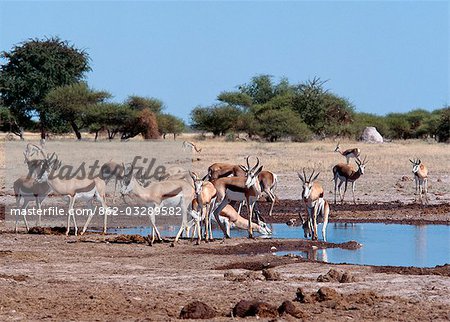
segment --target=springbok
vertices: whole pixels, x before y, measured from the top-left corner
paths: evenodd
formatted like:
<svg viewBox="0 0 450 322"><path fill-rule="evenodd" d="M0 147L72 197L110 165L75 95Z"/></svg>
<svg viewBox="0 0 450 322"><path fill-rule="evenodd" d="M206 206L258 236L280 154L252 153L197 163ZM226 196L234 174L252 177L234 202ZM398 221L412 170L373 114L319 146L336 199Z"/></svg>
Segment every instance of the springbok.
<svg viewBox="0 0 450 322"><path fill-rule="evenodd" d="M202 150L202 148L198 148L198 146L192 142L187 141L183 141L183 142L182 146L184 150L185 149L189 148L193 150L198 153L200 153Z"/></svg>
<svg viewBox="0 0 450 322"><path fill-rule="evenodd" d="M258 168L259 164L259 158L257 158L257 162L254 167L250 168L249 161L249 155L246 159L247 163L247 167L241 166L239 167L246 173L246 177L226 177L220 178L212 182L217 190L216 206L213 212L216 219L220 224L218 217L224 207L232 201L246 201L248 212L248 228L249 238L253 238L253 233L252 220L254 207L261 193L261 189L258 178L259 173L262 171L263 165ZM228 232L225 237L229 238ZM221 228L223 230L222 225Z"/></svg>
<svg viewBox="0 0 450 322"><path fill-rule="evenodd" d="M340 149L340 143L338 143L336 147L334 152L337 152L344 156L346 159L348 165L349 163L349 159L351 158L355 158L355 159L359 158L360 154L360 150L361 149L357 148L348 149L342 152Z"/></svg>
<svg viewBox="0 0 450 322"><path fill-rule="evenodd" d="M155 232L158 240L162 240L159 232L156 226L155 219L155 214L164 212L165 207L169 209L169 215L172 211L174 215L178 215L178 210L182 217L182 221L180 229L177 234L174 243L177 242L183 231L187 226L187 220L188 210L194 197L194 189L191 183L184 180L171 180L156 182L152 182L146 187L141 186L133 175L133 169L126 170L126 168L121 190L122 195L127 195L131 194L135 196L149 208L148 214L150 219L150 223L152 227L152 234L151 245L155 240Z"/></svg>
<svg viewBox="0 0 450 322"><path fill-rule="evenodd" d="M205 237L206 241L212 240L213 238L211 227L210 211L214 206L217 192L216 189L212 183L208 181L205 181L208 175L200 179L195 172L190 172L191 177L194 183L195 195L195 208L200 217L204 218L205 224Z"/></svg>
<svg viewBox="0 0 450 322"><path fill-rule="evenodd" d="M208 179L211 181L216 179L230 176L241 177L245 177L246 173L241 167L240 165L236 165L227 163L215 163L208 167Z"/></svg>
<svg viewBox="0 0 450 322"><path fill-rule="evenodd" d="M419 195L419 200L420 198L421 203L423 203L422 194L424 194L426 203L428 203L429 202L427 194L428 190L428 170L426 166L422 163L420 159L416 159L412 160L408 160L412 163L413 167L412 171L414 175L415 183L415 202L417 199L417 195Z"/></svg>
<svg viewBox="0 0 450 322"><path fill-rule="evenodd" d="M121 164L117 163L112 160L109 161L103 164L100 170L100 178L105 181L105 184L108 185L109 181L114 178L114 190L113 195L112 202L114 205L115 201L118 182L120 184L124 174L124 166Z"/></svg>
<svg viewBox="0 0 450 322"><path fill-rule="evenodd" d="M235 209L231 205L227 204L222 210L219 218L226 228L226 232L229 236L232 223L236 228L248 230L248 220L239 215ZM257 223L252 222L252 229L257 231L263 235L270 235L271 231L267 224L261 221ZM195 199L193 202L193 211L192 209L194 219L190 222L189 226L193 226L195 224L194 220L198 221L202 219L202 216L195 210L197 206Z"/></svg>
<svg viewBox="0 0 450 322"><path fill-rule="evenodd" d="M24 221L27 231L29 231L29 226L26 217L26 210L30 201L35 201L38 209L41 210L41 204L51 191L51 189L47 183L37 183L34 177L39 174L42 169L43 163L46 157L41 147L30 143L28 143L24 153L25 163L27 164L28 172L27 176L23 176L17 179L13 184L14 193L16 197L16 208L24 211L23 216ZM41 226L41 213L39 210L36 222L36 226ZM30 159L36 152L44 159ZM18 230L18 217L16 214L15 229L16 233ZM22 199L23 203L21 204Z"/></svg>
<svg viewBox="0 0 450 322"><path fill-rule="evenodd" d="M304 230L304 237L307 238L311 236L312 240L318 240L317 225L318 223L323 222L322 233L323 240L326 241L326 230L330 209L328 202L324 198L324 191L321 185L316 181L320 173L320 172L314 176L315 171L313 171L308 179L307 179L304 168L303 170L303 174L297 173L299 178L303 184L302 196L307 212L307 218L306 222L300 212L299 214L302 226Z"/></svg>
<svg viewBox="0 0 450 322"><path fill-rule="evenodd" d="M273 216L272 215L273 208L276 200L275 191L277 186L278 180L278 178L276 174L270 171L261 171L259 175L258 174L258 178L261 188L262 194L266 194L268 201L272 202L269 211L269 216Z"/></svg>
<svg viewBox="0 0 450 322"><path fill-rule="evenodd" d="M334 192L334 203L336 204L337 193L336 192L337 188L339 191L339 195L341 199L341 203L344 203L345 194L347 190L347 186L349 182L353 185L352 186L353 202L356 204L354 193L355 189L355 182L360 176L364 174L365 167L368 162L365 157L362 163L359 158L355 159L358 166L358 169L355 171L351 165L341 163L334 166L333 169L333 179L335 183ZM344 182L345 186L343 195L341 197L341 187ZM339 179L339 184L337 183Z"/></svg>
<svg viewBox="0 0 450 322"><path fill-rule="evenodd" d="M72 218L74 224L75 236L78 232L78 229L75 218L74 209L74 204L77 198L87 199L91 211L81 233L81 236L85 232L94 214L94 210L92 206L93 199L96 199L100 201L104 214L104 220L103 233L106 233L107 223L107 214L109 210L105 202L105 196L106 184L102 179L98 178L91 179L89 178L80 178L74 177L69 179L67 178L60 178L51 171L58 169L60 163L55 153L54 153L45 160L41 171L36 180L39 183L46 182L55 193L69 198L68 217L66 235L68 235L70 230L70 219Z"/></svg>

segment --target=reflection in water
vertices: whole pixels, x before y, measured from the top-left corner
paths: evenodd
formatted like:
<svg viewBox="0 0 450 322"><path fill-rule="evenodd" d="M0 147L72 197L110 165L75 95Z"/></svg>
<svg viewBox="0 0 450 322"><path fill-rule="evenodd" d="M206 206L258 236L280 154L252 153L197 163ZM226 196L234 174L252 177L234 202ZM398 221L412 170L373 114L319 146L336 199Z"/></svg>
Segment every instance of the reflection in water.
<svg viewBox="0 0 450 322"><path fill-rule="evenodd" d="M292 253L317 260L333 263L343 263L377 265L409 266L428 267L450 263L450 225L426 225L422 226L389 224L371 223L351 224L337 223L327 226L327 241L335 243L341 243L353 240L364 246L358 250L348 250L337 248L321 249L313 250L308 253L291 251L277 252L277 256ZM272 238L290 238L303 239L303 229L298 226L288 226L284 224L272 224L273 233ZM126 229L110 229L111 233L147 235L151 230L146 227ZM175 226L158 227L163 236L173 236ZM231 237L247 237L247 230L231 230ZM213 235L221 238L222 234L220 230L216 229Z"/></svg>
<svg viewBox="0 0 450 322"><path fill-rule="evenodd" d="M419 226L415 226L415 249L416 261L421 264L419 265L421 266L425 265L426 261L427 243L427 227L424 225L417 225Z"/></svg>

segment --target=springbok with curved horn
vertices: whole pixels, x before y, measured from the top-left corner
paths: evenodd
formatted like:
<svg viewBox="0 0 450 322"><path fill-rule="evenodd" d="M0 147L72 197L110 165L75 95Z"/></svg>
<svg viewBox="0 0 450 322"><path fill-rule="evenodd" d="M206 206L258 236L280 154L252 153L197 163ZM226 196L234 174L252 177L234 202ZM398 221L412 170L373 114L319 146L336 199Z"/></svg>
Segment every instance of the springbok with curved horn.
<svg viewBox="0 0 450 322"><path fill-rule="evenodd" d="M328 202L324 198L324 191L321 185L316 181L320 173L315 174L314 169L308 179L307 178L304 168L303 170L303 174L297 173L299 178L303 184L302 196L307 212L307 218L306 222L300 212L299 215L304 231L304 237L307 238L311 236L312 240L318 240L317 223L323 222L322 233L323 240L326 241L326 227L327 227L330 209Z"/></svg>
<svg viewBox="0 0 450 322"><path fill-rule="evenodd" d="M249 162L249 155L246 159L247 167L241 166L239 167L246 173L246 177L225 177L217 179L213 183L217 191L216 203L216 207L213 211L213 213L222 230L225 230L220 223L218 217L224 207L232 201L246 201L248 212L248 228L249 238L253 238L253 233L252 220L254 207L261 193L261 189L258 178L259 173L262 171L263 166L259 166L259 158L257 158L257 162L254 167L250 167ZM225 236L229 238L228 232Z"/></svg>
<svg viewBox="0 0 450 322"><path fill-rule="evenodd" d="M422 195L425 195L425 200L427 204L429 202L427 194L428 190L428 170L426 166L422 163L420 159L416 158L418 159L411 160L408 160L412 163L413 167L412 171L414 175L415 183L415 202L417 199L417 195L419 195L419 200L423 203Z"/></svg>
<svg viewBox="0 0 450 322"><path fill-rule="evenodd" d="M349 182L353 185L352 186L353 202L356 204L354 193L355 189L355 181L361 177L359 176L364 175L365 167L368 162L365 157L362 163L359 158L355 159L358 166L358 169L355 171L351 165L341 163L334 166L333 169L333 179L335 184L334 191L334 203L336 204L337 193L336 190L339 189L339 195L341 199L341 203L344 203L345 194L347 190L347 186ZM341 197L341 187L344 182L345 186L343 195ZM339 184L337 183L339 179Z"/></svg>
<svg viewBox="0 0 450 322"><path fill-rule="evenodd" d="M26 163L28 170L28 174L17 179L13 184L14 193L16 198L16 207L22 211L27 209L29 202L35 201L38 209L41 210L41 204L51 191L51 189L47 183L38 183L35 178L41 171L46 156L42 148L32 143L28 143L24 152L24 162ZM41 226L41 213L39 212L36 222L36 226ZM24 214L23 218L27 231L29 231L29 226L26 218L26 214ZM16 213L15 232L18 232L18 217ZM41 156L35 160L30 158L36 154ZM22 199L23 203L21 204Z"/></svg>
<svg viewBox="0 0 450 322"><path fill-rule="evenodd" d="M350 158L355 158L355 159L359 158L361 152L359 148L356 148L348 149L342 152L340 149L340 143L338 142L334 152L337 152L344 156L346 159L348 165L349 163Z"/></svg>

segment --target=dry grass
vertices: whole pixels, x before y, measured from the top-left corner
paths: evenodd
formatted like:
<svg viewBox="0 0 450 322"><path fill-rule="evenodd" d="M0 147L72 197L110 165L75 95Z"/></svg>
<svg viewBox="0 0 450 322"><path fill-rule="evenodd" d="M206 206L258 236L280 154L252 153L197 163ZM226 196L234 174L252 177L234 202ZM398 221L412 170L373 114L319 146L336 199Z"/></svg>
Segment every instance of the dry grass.
<svg viewBox="0 0 450 322"><path fill-rule="evenodd" d="M398 200L409 202L413 200L414 183L401 177L412 179L411 166L409 159L418 157L429 167L429 187L432 202L448 202L450 198L450 175L449 171L450 149L448 145L415 140L409 141L400 141L381 144L367 144L360 142L341 142L341 149L358 147L362 150L361 155L369 160L365 175L357 181L356 195L362 202L382 202ZM185 134L177 139L180 143L184 140L195 141L202 149L201 153L193 155L201 160L193 163L193 169L201 174L205 174L209 165L215 162L244 163L244 159L247 155L258 156L266 169L277 173L279 177L278 194L280 198L297 199L300 194L299 181L296 172L305 168L308 173L313 169L321 172L320 179L327 193L326 197L332 200L332 191L334 186L332 180L332 168L335 164L345 162L345 158L333 151L337 143L330 141L317 141L305 143L299 143L281 142L277 143L243 142L230 142L208 139L199 141L197 136L190 134ZM4 168L4 146L0 143L0 165ZM349 194L346 200L351 200Z"/></svg>

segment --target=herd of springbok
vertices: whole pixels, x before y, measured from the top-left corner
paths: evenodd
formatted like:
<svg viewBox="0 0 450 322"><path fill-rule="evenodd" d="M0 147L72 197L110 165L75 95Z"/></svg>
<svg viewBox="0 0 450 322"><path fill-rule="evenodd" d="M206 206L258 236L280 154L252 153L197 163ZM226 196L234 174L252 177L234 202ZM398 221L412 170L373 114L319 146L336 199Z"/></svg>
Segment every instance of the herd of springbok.
<svg viewBox="0 0 450 322"><path fill-rule="evenodd" d="M29 143L24 152L25 162L28 168L28 175L18 178L13 184L17 208L26 210L30 201L35 201L38 209L50 193L69 198L66 235L68 236L72 219L76 236L78 232L74 211L74 202L79 199L87 199L89 209L93 209L93 200L99 201L104 211L103 233L106 233L108 215L112 210L106 203L106 185L114 179L114 191L111 204L115 204L117 186L119 186L122 199L126 201L125 196L144 206L151 207L155 210L148 213L152 230L150 243L162 239L156 224L156 216L162 208L176 207L180 209L181 224L175 239L176 243L184 231L188 237L191 230L194 226L192 238L197 234L197 244L203 238L208 241L213 239L211 219L214 218L226 238L230 238L230 228L234 226L241 229L246 229L250 238L254 237L254 230L264 235L270 235L271 231L258 208L258 200L263 196L271 203L268 213L271 217L276 198L275 191L279 180L276 174L263 168L257 156L254 165L250 165L251 157L245 157L246 165L223 163L214 163L208 167L206 175L202 176L179 167L170 167L159 181L146 181L132 165L110 161L101 166L99 177L92 178L60 178L48 175L62 165L55 153L45 153L44 147ZM297 173L302 185L302 197L306 210L306 220L301 213L299 215L305 238L318 239L317 226L322 223L322 237L326 242L326 228L330 211L329 203L325 200L323 187L318 181L319 174L313 170L308 177L304 169ZM338 194L343 204L348 183L352 185L353 202L355 203L355 183L364 173L367 162L366 157L361 161L359 147L342 151L338 143L335 151L346 158L347 163L338 163L333 167L334 193L334 204ZM413 165L413 171L416 187L416 194L423 203L423 194L427 204L427 168L419 159L409 160ZM94 214L91 211L80 234L84 234ZM193 148L197 152L202 151L190 142L183 142L183 147ZM247 210L247 219L243 218L240 213L243 205ZM29 228L26 215L22 215L28 232ZM349 163L351 158L355 159L357 169ZM18 228L18 216L16 212L15 232ZM39 215L35 225L41 226L41 219ZM344 183L344 190L341 196L341 187Z"/></svg>

